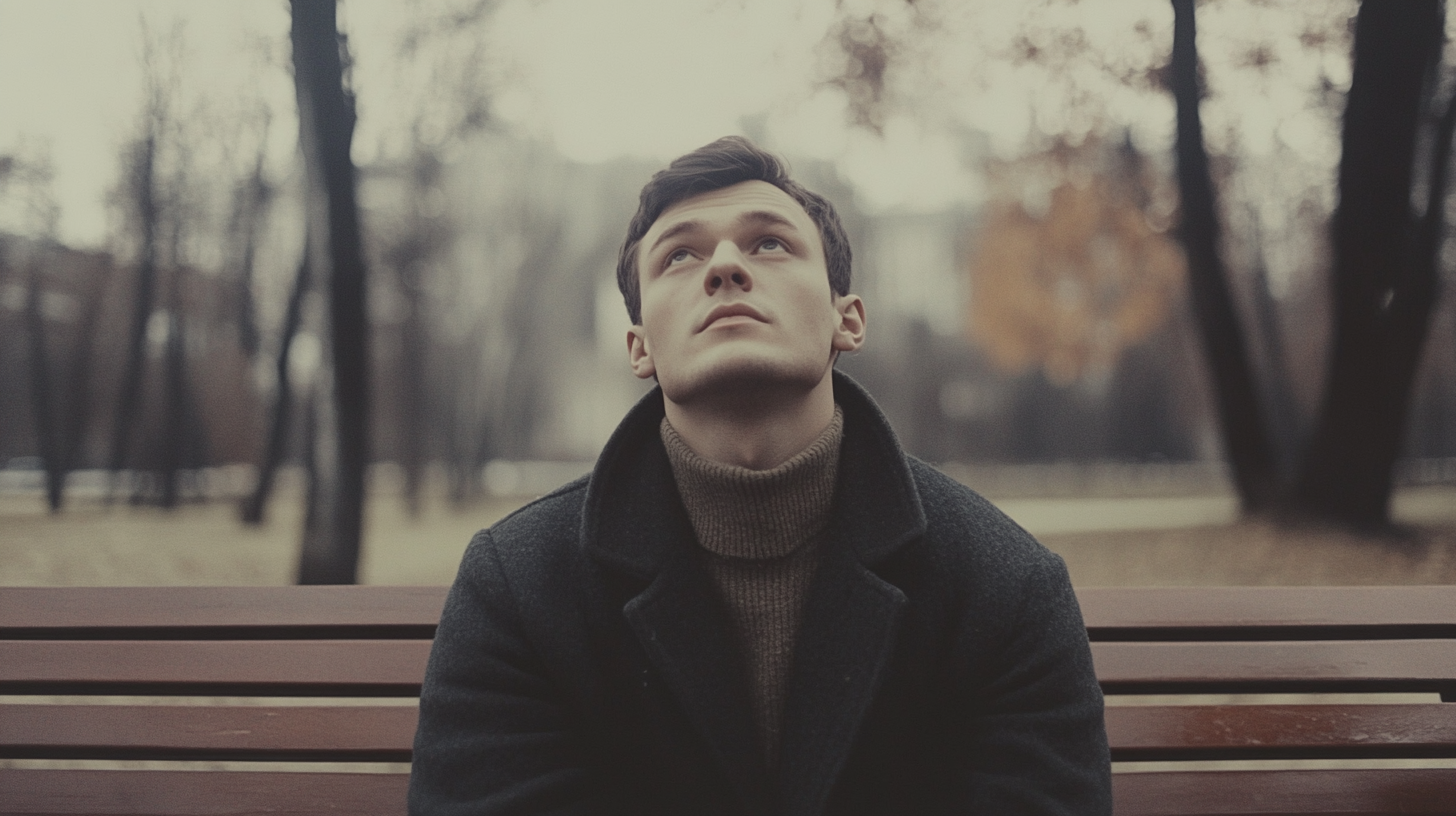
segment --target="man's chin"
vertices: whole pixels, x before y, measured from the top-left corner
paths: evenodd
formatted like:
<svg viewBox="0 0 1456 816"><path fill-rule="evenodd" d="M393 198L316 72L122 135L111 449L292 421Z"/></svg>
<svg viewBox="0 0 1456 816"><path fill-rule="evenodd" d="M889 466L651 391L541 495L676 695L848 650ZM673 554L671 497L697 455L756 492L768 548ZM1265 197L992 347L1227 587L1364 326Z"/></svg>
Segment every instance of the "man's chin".
<svg viewBox="0 0 1456 816"><path fill-rule="evenodd" d="M717 402L733 404L749 401L765 400L774 402L806 395L830 375L828 366L819 367L763 358L745 357L711 366L677 376L665 376L659 371L659 382L667 399L684 406Z"/></svg>

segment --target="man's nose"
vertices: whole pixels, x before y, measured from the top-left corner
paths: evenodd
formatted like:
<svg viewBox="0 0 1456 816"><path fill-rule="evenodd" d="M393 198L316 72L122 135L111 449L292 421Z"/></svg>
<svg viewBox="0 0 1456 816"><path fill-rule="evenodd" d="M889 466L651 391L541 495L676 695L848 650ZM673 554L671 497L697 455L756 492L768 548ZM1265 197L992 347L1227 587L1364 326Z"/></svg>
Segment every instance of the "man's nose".
<svg viewBox="0 0 1456 816"><path fill-rule="evenodd" d="M711 295L722 289L735 288L747 291L752 290L753 280L744 256L737 244L730 240L723 240L717 245L713 255L707 265L704 283L706 292Z"/></svg>

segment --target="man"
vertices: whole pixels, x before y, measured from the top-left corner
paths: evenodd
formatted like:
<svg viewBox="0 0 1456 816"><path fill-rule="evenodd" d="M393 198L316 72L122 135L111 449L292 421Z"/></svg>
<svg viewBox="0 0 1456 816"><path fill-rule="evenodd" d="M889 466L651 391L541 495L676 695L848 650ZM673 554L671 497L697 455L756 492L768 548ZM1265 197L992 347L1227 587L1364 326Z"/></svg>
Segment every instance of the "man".
<svg viewBox="0 0 1456 816"><path fill-rule="evenodd" d="M632 371L659 384L622 420L590 475L532 503L474 538L446 604L422 692L409 804L416 814L654 813L914 814L1109 814L1110 778L1100 696L1080 615L1062 561L975 494L903 452L869 395L832 368L838 353L857 350L865 339L865 305L849 291L850 249L832 205L789 179L777 158L731 136L680 158L648 182L619 257L618 279L634 324L626 337Z"/></svg>

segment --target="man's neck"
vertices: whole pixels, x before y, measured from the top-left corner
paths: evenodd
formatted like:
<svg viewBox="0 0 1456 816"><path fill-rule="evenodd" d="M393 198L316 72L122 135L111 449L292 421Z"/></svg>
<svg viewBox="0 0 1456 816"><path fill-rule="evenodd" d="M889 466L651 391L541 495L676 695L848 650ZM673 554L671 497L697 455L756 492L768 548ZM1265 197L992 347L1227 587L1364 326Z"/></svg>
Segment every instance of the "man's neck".
<svg viewBox="0 0 1456 816"><path fill-rule="evenodd" d="M731 400L702 399L681 405L665 398L666 416L673 429L694 453L709 460L755 470L766 470L783 463L810 445L830 425L834 415L833 385L831 376L827 376L810 391L787 394L770 392L740 393Z"/></svg>

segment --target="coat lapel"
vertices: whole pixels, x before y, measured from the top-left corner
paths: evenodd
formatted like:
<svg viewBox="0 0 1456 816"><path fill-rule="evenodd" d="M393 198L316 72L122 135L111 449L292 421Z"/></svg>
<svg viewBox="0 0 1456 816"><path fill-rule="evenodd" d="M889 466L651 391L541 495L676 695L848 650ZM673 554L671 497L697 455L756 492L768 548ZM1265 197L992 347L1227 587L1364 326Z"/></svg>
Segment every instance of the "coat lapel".
<svg viewBox="0 0 1456 816"><path fill-rule="evenodd" d="M627 603L623 611L641 646L726 775L739 790L744 802L761 806L766 789L763 764L755 735L745 670L726 615L699 560L685 548L682 554L668 560L650 587Z"/></svg>
<svg viewBox="0 0 1456 816"><path fill-rule="evenodd" d="M694 533L681 502L657 428L663 415L660 390L653 390L631 411L603 450L589 484L582 534L583 545L595 558L645 582L645 588L626 602L622 612L646 655L719 766L751 810L762 811L767 788L763 763L755 736L746 670L725 610L696 552Z"/></svg>
<svg viewBox="0 0 1456 816"><path fill-rule="evenodd" d="M820 814L840 775L892 657L902 614L909 602L901 590L877 575L872 568L891 557L906 541L923 534L927 520L904 456L886 421L867 394L849 378L835 372L835 396L844 411L846 425L831 525L824 557L813 584L798 637L784 719L778 795L785 814Z"/></svg>
<svg viewBox="0 0 1456 816"><path fill-rule="evenodd" d="M798 638L785 714L779 773L779 798L786 814L820 814L852 748L865 714L873 701L893 651L905 597L900 590L876 576L842 550L830 550L816 575Z"/></svg>

